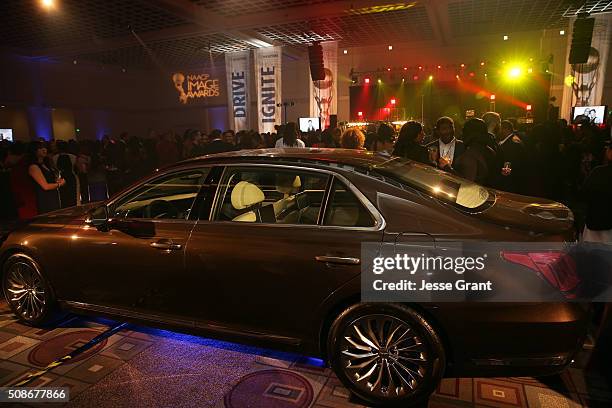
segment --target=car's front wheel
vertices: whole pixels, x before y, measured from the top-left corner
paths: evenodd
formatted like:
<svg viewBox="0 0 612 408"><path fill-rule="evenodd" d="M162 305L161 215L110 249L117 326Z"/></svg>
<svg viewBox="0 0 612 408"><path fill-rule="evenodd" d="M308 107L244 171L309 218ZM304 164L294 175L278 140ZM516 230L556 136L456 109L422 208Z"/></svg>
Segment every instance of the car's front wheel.
<svg viewBox="0 0 612 408"><path fill-rule="evenodd" d="M2 283L4 296L8 304L17 317L25 323L35 326L41 326L52 322L57 318L56 307L51 287L43 275L39 265L34 259L27 255L23 254L13 254L6 261L3 266Z"/></svg>
<svg viewBox="0 0 612 408"><path fill-rule="evenodd" d="M412 406L423 404L434 391L442 378L445 365L445 354L441 340L430 324L416 311L403 305L391 304L358 304L347 309L334 320L329 331L327 348L330 365L344 385L362 400L373 405Z"/></svg>

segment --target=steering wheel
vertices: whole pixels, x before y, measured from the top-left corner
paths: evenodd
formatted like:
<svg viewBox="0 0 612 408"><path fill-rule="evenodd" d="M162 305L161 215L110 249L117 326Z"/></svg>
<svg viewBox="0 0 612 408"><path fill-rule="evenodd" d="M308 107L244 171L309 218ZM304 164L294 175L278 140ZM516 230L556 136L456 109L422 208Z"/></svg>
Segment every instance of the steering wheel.
<svg viewBox="0 0 612 408"><path fill-rule="evenodd" d="M165 219L174 219L178 217L178 211L175 206L171 203L167 201L163 200L154 200L146 206L144 210L144 214L145 218L156 219L164 218Z"/></svg>

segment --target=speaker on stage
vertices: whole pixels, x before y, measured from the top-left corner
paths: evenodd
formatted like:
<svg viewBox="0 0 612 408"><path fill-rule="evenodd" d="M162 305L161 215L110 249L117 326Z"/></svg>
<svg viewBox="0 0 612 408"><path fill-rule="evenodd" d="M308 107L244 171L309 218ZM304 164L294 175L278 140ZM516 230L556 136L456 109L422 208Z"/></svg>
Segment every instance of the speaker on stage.
<svg viewBox="0 0 612 408"><path fill-rule="evenodd" d="M314 81L325 80L325 74L323 56L323 46L319 43L315 43L308 47L309 60L310 64L310 71L312 80Z"/></svg>
<svg viewBox="0 0 612 408"><path fill-rule="evenodd" d="M569 57L569 64L582 64L587 62L591 46L591 42L593 33L595 18L577 18L574 23L573 30L572 39Z"/></svg>
<svg viewBox="0 0 612 408"><path fill-rule="evenodd" d="M336 128L338 124L337 115L338 114L331 114L330 117L330 124L329 128L332 129Z"/></svg>

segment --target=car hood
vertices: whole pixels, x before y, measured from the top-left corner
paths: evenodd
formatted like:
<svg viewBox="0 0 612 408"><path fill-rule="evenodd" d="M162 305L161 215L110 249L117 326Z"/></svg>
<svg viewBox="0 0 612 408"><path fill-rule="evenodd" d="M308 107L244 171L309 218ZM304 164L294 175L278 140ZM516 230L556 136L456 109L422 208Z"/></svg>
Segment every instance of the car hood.
<svg viewBox="0 0 612 408"><path fill-rule="evenodd" d="M563 233L572 229L574 220L572 211L563 204L547 199L526 196L500 191L495 191L496 197L495 203L489 208L478 215L479 217L500 225L531 231L535 233Z"/></svg>
<svg viewBox="0 0 612 408"><path fill-rule="evenodd" d="M85 217L89 210L103 204L101 203L91 203L84 205L71 207L47 213L36 217L31 220L29 224L43 225L61 227L71 223L76 220L80 220Z"/></svg>

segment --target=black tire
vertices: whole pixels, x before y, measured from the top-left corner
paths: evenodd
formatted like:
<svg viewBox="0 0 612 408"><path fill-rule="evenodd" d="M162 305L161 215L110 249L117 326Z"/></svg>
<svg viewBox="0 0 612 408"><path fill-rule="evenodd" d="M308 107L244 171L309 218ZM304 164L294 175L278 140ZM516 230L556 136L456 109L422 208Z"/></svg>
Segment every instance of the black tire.
<svg viewBox="0 0 612 408"><path fill-rule="evenodd" d="M10 256L3 265L2 272L2 287L4 296L10 308L20 321L32 326L41 327L48 325L57 321L60 317L52 288L43 274L39 264L31 257L25 254L18 253Z"/></svg>
<svg viewBox="0 0 612 408"><path fill-rule="evenodd" d="M395 406L410 407L423 406L440 383L446 364L443 344L433 328L417 311L399 304L383 304L365 303L352 306L341 313L333 322L330 328L327 341L327 354L330 365L342 383L360 399L374 406Z"/></svg>

